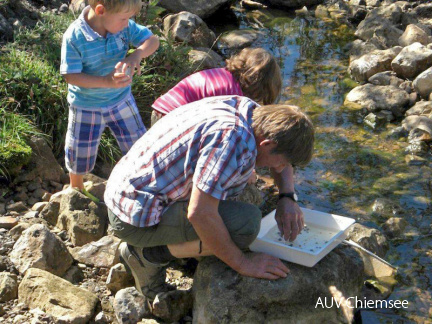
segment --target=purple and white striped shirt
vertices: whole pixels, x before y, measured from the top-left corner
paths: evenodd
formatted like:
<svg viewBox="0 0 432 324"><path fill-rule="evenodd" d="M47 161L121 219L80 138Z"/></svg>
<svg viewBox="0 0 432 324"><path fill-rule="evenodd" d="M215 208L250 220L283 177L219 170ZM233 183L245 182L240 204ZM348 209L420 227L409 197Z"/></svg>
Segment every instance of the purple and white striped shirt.
<svg viewBox="0 0 432 324"><path fill-rule="evenodd" d="M255 166L257 149L252 127L252 111L259 105L247 97L231 96L219 96L204 99L180 107L164 117L163 121L153 127L133 145L129 152L124 156L114 168L108 181L104 197L107 207L124 222L139 227L151 226L157 224L167 208L175 202L189 199L193 184L213 197L221 200L238 195L245 186Z"/></svg>
<svg viewBox="0 0 432 324"><path fill-rule="evenodd" d="M185 78L170 90L155 101L152 106L153 109L163 114L167 114L173 110L183 105L209 97L228 95L235 95L244 96L239 83L229 71L224 68L213 68L195 73Z"/></svg>

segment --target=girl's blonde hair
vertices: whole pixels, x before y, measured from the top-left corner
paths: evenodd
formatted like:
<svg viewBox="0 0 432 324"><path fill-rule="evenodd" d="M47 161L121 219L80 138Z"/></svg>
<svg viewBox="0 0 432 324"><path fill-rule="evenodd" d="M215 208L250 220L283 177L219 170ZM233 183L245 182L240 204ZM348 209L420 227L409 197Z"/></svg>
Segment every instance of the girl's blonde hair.
<svg viewBox="0 0 432 324"><path fill-rule="evenodd" d="M141 10L142 6L143 5L142 0L89 0L89 5L93 8L94 8L99 4L103 5L108 12L112 13L127 12L131 12L133 11L137 13Z"/></svg>
<svg viewBox="0 0 432 324"><path fill-rule="evenodd" d="M254 110L252 127L255 135L267 139L274 141L277 145L272 153L279 154L283 154L293 166L304 166L309 163L312 158L314 142L314 128L312 122L309 117L305 114L296 106L274 104L276 105L270 105L258 107Z"/></svg>
<svg viewBox="0 0 432 324"><path fill-rule="evenodd" d="M280 93L282 85L282 79L280 69L274 57L267 50L260 48L245 48L236 55L226 60L227 68L239 82L244 95L263 104L271 104L275 102Z"/></svg>

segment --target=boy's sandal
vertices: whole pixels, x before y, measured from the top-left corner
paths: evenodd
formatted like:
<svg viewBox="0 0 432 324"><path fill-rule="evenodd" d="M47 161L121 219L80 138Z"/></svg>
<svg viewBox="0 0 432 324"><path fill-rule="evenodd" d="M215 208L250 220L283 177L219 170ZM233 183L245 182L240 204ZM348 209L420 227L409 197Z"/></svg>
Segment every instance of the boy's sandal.
<svg viewBox="0 0 432 324"><path fill-rule="evenodd" d="M93 195L85 189L73 188L74 189L80 192L91 200L96 203L100 203L100 199L99 199Z"/></svg>

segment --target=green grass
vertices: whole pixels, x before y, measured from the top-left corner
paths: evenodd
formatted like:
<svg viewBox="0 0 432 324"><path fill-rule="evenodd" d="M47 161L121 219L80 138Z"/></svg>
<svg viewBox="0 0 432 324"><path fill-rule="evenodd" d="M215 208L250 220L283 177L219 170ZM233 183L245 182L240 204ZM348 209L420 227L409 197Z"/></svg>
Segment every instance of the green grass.
<svg viewBox="0 0 432 324"><path fill-rule="evenodd" d="M77 18L70 13L58 15L50 13L42 13L40 20L34 28L22 28L15 33L14 42L6 44L0 51L0 103L1 115L15 116L33 121L27 124L38 129L51 140L54 153L56 157L64 157L64 143L68 120L67 85L61 76L59 71L62 35L72 21ZM161 45L157 52L149 58L143 60L142 76L134 76L132 90L145 123L148 127L151 113L151 105L154 100L191 72L191 66L187 58L188 47L182 44L176 44L168 40L161 40ZM113 163L120 157L120 151L110 132L106 131L103 135L99 149L99 159ZM11 143L16 140L16 148L25 142L12 136L9 145L3 145L4 150L0 152L4 175L6 164L6 159L11 159L12 155L7 152L7 147L13 151ZM156 5L156 1L152 1L146 16L156 20L161 10ZM2 135L17 132L7 129L17 127L16 123L9 120L2 123ZM137 17L137 22L143 24L152 23L139 21L140 17Z"/></svg>

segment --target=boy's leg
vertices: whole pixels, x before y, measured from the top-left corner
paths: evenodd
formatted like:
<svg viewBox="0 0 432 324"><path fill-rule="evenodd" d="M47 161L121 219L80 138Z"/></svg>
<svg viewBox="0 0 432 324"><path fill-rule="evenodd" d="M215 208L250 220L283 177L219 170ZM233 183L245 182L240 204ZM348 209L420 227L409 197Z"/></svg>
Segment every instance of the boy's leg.
<svg viewBox="0 0 432 324"><path fill-rule="evenodd" d="M71 187L77 188L81 190L83 189L83 176L93 170L96 160L98 147L99 145L102 132L105 126L102 118L102 114L98 111L89 111L78 109L72 106L69 108L69 115L68 128L65 143L65 157L66 167L69 172Z"/></svg>
<svg viewBox="0 0 432 324"><path fill-rule="evenodd" d="M107 125L111 130L116 139L123 154L126 154L134 143L147 131L143 123L134 99L131 93L122 101L109 110L105 111L103 117Z"/></svg>

